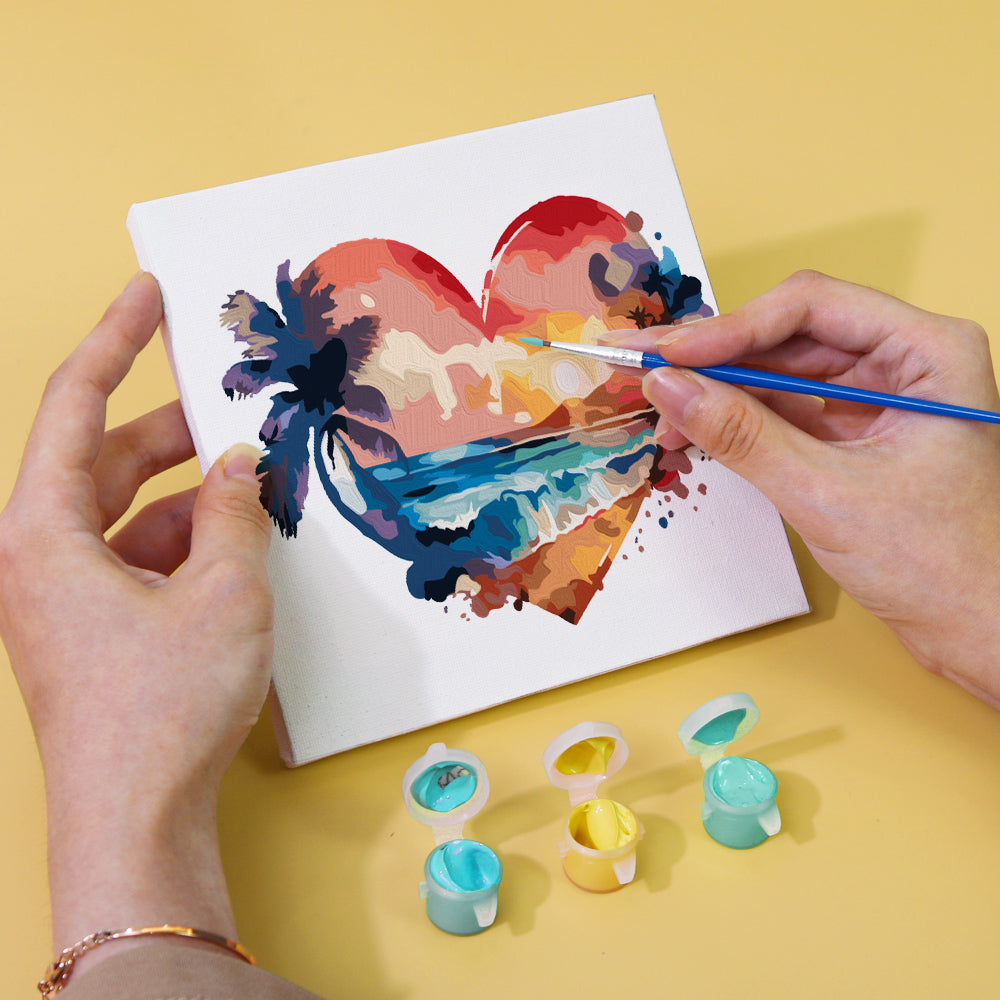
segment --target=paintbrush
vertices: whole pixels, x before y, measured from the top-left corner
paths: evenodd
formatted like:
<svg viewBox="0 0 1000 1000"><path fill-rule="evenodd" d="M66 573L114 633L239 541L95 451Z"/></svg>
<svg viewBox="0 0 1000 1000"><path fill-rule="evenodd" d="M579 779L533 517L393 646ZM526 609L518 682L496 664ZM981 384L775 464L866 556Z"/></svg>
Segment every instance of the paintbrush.
<svg viewBox="0 0 1000 1000"><path fill-rule="evenodd" d="M888 393L807 379L794 376L727 365L717 365L705 367L690 367L691 370L713 379L737 385L763 388L849 401L986 422L1000 423L1000 413ZM519 342L538 347L547 347L600 360L610 364L634 368L649 369L672 365L658 354L611 346L585 345L569 342L552 341L530 336L516 338Z"/></svg>

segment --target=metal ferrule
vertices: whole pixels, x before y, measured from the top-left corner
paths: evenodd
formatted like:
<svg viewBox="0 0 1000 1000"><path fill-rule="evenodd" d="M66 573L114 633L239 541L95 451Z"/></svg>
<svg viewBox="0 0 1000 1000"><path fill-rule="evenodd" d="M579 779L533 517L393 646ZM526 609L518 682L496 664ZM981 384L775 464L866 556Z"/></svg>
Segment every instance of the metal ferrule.
<svg viewBox="0 0 1000 1000"><path fill-rule="evenodd" d="M574 343L551 341L551 346L565 351L599 359L608 363L637 368L643 368L643 355L641 351L611 346L599 345L583 345Z"/></svg>

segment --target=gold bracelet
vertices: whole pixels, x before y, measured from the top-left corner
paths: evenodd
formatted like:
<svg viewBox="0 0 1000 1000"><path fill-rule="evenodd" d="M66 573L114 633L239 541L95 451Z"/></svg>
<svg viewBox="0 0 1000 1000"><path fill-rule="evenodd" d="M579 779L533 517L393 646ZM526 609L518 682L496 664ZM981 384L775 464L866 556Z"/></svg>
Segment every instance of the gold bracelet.
<svg viewBox="0 0 1000 1000"><path fill-rule="evenodd" d="M255 957L242 945L216 933L172 924L152 927L131 928L95 932L68 948L64 949L49 967L44 979L38 983L38 988L45 1000L49 1000L66 987L76 960L86 953L109 941L152 935L167 935L202 941L229 950L251 965L256 965Z"/></svg>

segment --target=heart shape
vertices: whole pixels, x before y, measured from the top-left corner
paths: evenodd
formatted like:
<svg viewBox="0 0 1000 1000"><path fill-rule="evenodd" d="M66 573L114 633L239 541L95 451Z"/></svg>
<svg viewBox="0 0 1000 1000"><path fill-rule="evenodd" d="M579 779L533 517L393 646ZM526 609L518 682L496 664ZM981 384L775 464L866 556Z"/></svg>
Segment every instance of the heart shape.
<svg viewBox="0 0 1000 1000"><path fill-rule="evenodd" d="M337 510L363 534L408 563L407 587L415 597L441 601L459 592L480 617L506 605L529 602L573 622L578 621L606 575L645 498L655 489L687 495L679 474L692 471L684 453L662 451L652 439L655 418L641 392L640 378L588 358L526 347L510 334L592 343L605 331L675 323L692 313L709 314L698 279L682 274L669 248L657 257L640 233L642 220L583 197L560 196L537 204L513 221L496 246L479 306L445 266L411 246L385 239L351 240L321 254L292 281L288 260L277 269L277 293L283 315L245 290L229 295L220 320L245 347L244 360L230 368L221 384L231 399L273 388L272 408L259 433L265 448L263 502L284 536L295 537L306 499L311 466Z"/></svg>

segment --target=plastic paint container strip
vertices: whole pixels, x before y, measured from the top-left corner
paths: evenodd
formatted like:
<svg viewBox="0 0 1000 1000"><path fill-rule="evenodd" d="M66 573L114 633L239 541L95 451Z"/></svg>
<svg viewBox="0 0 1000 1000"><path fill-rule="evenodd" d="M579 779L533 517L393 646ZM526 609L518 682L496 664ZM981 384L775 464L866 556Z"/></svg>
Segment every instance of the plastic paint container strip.
<svg viewBox="0 0 1000 1000"><path fill-rule="evenodd" d="M543 753L543 766L552 784L568 793L571 806L563 840L558 844L565 874L577 886L591 892L612 892L634 880L636 861L636 847L643 834L642 826L630 808L611 799L598 796L597 790L608 777L618 772L628 758L628 748L620 729L608 723L583 722L563 732L552 741Z"/></svg>
<svg viewBox="0 0 1000 1000"><path fill-rule="evenodd" d="M725 755L731 743L745 735L758 721L760 712L750 696L742 692L717 697L699 707L684 720L678 730L678 737L687 752L698 757L705 772L703 782L704 799L701 812L704 829L717 842L732 848L744 849L756 846L780 831L781 819L775 800L779 784L772 771L760 762L742 757Z"/></svg>
<svg viewBox="0 0 1000 1000"><path fill-rule="evenodd" d="M427 916L436 926L450 934L469 935L478 933L492 925L497 914L499 885L502 878L502 865L496 853L484 843L464 838L464 823L481 810L489 796L489 782L483 763L473 754L437 743L430 746L424 756L412 764L404 776L402 790L404 801L412 816L432 829L437 845L426 858L423 879L419 886L420 895L426 902Z"/></svg>

